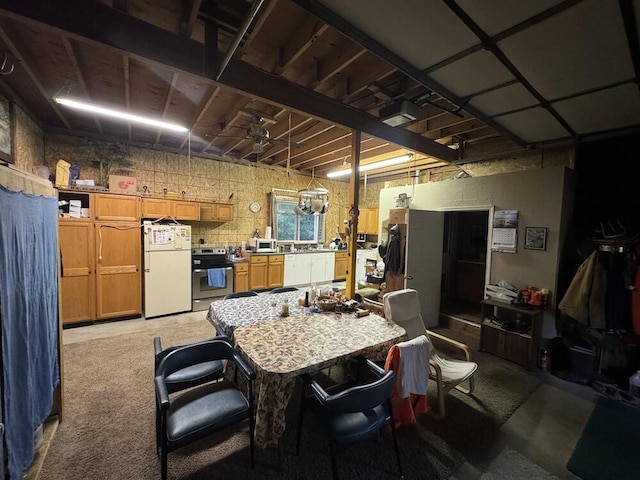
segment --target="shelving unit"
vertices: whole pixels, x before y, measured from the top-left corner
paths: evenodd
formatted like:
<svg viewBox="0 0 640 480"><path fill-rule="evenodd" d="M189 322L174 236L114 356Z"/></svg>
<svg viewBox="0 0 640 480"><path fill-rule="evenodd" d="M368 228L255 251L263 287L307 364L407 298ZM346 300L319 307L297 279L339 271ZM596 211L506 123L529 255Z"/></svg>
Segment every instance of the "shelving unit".
<svg viewBox="0 0 640 480"><path fill-rule="evenodd" d="M544 309L530 309L520 306L495 301L487 299L482 301L482 318L480 346L480 350L488 352L523 366L528 369L532 369L536 364L538 351L540 347L543 317ZM492 322L488 317L492 315L501 321L519 316L530 324L529 333L520 333L505 329L501 326Z"/></svg>

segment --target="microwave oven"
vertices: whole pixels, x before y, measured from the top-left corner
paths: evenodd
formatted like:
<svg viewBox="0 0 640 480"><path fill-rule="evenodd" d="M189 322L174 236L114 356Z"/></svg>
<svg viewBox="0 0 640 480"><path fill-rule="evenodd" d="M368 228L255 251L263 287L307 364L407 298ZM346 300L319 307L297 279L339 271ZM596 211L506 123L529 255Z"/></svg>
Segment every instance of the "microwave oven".
<svg viewBox="0 0 640 480"><path fill-rule="evenodd" d="M263 239L254 237L249 239L248 246L251 251L267 253L277 252L277 240L273 239Z"/></svg>

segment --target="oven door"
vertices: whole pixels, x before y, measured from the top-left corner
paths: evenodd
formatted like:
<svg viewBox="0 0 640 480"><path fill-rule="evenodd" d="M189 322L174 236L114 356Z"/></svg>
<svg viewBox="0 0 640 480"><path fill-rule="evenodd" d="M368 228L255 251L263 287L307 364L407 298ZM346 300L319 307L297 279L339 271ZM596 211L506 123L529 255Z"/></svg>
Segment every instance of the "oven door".
<svg viewBox="0 0 640 480"><path fill-rule="evenodd" d="M192 269L192 299L194 300L221 297L233 292L233 269L232 265L227 267L219 267L224 269L224 276L222 280L218 280L213 282L209 282L208 269Z"/></svg>

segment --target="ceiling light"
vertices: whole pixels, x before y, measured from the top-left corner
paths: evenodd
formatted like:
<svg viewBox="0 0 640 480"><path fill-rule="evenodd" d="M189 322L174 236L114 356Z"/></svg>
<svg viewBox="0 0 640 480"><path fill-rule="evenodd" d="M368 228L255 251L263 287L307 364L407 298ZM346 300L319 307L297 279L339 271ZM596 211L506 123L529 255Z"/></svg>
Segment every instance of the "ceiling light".
<svg viewBox="0 0 640 480"><path fill-rule="evenodd" d="M94 113L105 116L125 120L131 122L139 123L164 129L171 130L182 133L186 133L190 130L183 126L178 125L135 115L124 112L97 106L63 97L54 97L54 101L59 104L72 108L83 111Z"/></svg>
<svg viewBox="0 0 640 480"><path fill-rule="evenodd" d="M377 162L361 165L360 164L359 173L391 166L406 162L412 158L413 154L407 154L397 157L393 157L388 159ZM327 178L332 178L351 175L352 169L348 169L343 169L334 171L327 173Z"/></svg>
<svg viewBox="0 0 640 480"><path fill-rule="evenodd" d="M386 124L394 127L406 124L416 120L418 116L419 107L409 101L406 100L394 103L379 110L379 116L381 121Z"/></svg>

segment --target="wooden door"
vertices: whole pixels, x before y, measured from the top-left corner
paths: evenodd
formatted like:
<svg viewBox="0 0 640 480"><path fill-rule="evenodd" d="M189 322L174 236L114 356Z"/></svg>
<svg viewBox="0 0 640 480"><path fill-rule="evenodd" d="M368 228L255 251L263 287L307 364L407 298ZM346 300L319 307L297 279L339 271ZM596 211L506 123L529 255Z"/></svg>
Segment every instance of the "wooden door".
<svg viewBox="0 0 640 480"><path fill-rule="evenodd" d="M249 263L235 263L234 266L234 292L243 292L249 290Z"/></svg>
<svg viewBox="0 0 640 480"><path fill-rule="evenodd" d="M179 220L200 220L200 205L199 203L184 201L171 201L172 209L172 216Z"/></svg>
<svg viewBox="0 0 640 480"><path fill-rule="evenodd" d="M378 208L372 208L370 209L366 209L365 233L376 235L378 234Z"/></svg>
<svg viewBox="0 0 640 480"><path fill-rule="evenodd" d="M103 223L97 222L95 226L96 264L97 318L106 318L141 314L141 235L139 223Z"/></svg>
<svg viewBox="0 0 640 480"><path fill-rule="evenodd" d="M348 273L349 261L348 252L336 252L334 261L335 263L334 272L334 276L336 280L341 279L345 279Z"/></svg>
<svg viewBox="0 0 640 480"><path fill-rule="evenodd" d="M171 215L171 200L166 199L142 198L142 218L159 218Z"/></svg>
<svg viewBox="0 0 640 480"><path fill-rule="evenodd" d="M216 204L217 216L217 220L221 222L225 222L233 220L234 213L233 204Z"/></svg>
<svg viewBox="0 0 640 480"><path fill-rule="evenodd" d="M250 289L254 290L267 289L268 279L267 275L268 265L267 256L263 255L254 256L256 255L250 257L250 270L249 275Z"/></svg>
<svg viewBox="0 0 640 480"><path fill-rule="evenodd" d="M61 276L60 280L61 298L61 320L63 324L68 324L91 320L95 320L95 254L93 238L93 223L78 221L61 221L59 225L59 240L61 255Z"/></svg>
<svg viewBox="0 0 640 480"><path fill-rule="evenodd" d="M94 194L93 199L95 219L103 221L138 221L140 218L140 198L136 196L132 196L112 194Z"/></svg>
<svg viewBox="0 0 640 480"><path fill-rule="evenodd" d="M283 286L284 270L284 255L275 255L273 256L269 256L268 267L268 288L272 288L279 287Z"/></svg>

